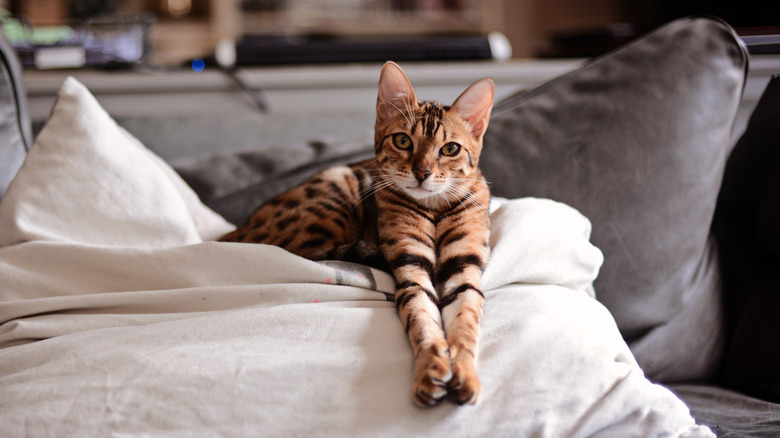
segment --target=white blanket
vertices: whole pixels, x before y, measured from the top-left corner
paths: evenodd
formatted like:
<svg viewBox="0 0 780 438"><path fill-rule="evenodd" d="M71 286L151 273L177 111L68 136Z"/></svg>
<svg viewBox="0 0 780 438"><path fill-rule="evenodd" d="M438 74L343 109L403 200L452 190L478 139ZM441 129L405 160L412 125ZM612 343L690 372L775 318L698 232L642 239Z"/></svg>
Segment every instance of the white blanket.
<svg viewBox="0 0 780 438"><path fill-rule="evenodd" d="M113 122L81 84L68 79L47 124L0 205L0 315L0 421L4 436L397 436L583 437L714 436L708 429L695 425L686 407L671 392L646 380L624 343L609 312L592 297L592 284L603 258L589 242L590 223L568 206L545 200L527 199L504 202L493 214L492 256L482 282L487 297L478 367L484 388L478 405L461 407L449 402L427 409L416 408L411 400L412 355L392 302L393 279L386 273L344 263L308 261L271 246L205 242L230 227L201 204L168 167Z"/></svg>

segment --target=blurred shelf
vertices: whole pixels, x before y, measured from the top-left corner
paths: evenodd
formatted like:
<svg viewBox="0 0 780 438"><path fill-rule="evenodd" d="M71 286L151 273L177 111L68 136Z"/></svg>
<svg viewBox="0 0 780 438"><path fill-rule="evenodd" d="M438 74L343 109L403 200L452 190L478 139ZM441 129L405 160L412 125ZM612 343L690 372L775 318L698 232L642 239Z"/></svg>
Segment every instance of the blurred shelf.
<svg viewBox="0 0 780 438"><path fill-rule="evenodd" d="M214 39L212 35L213 24L208 18L197 19L177 20L159 20L152 26L150 38L153 40L152 65L175 65L194 58L206 56L214 50Z"/></svg>
<svg viewBox="0 0 780 438"><path fill-rule="evenodd" d="M449 9L443 6L447 2L442 2L436 7L399 10L393 0L292 0L278 1L276 9L260 11L248 9L241 0L209 0L209 14L203 19L184 18L158 22L153 32L154 50L154 62L159 65L172 65L197 57L202 57L211 53L219 42L226 39L236 41L245 36L321 36L344 37L381 36L416 36L454 34L463 35L487 34L500 19L502 9L501 4L507 0L477 0L454 2L459 6Z"/></svg>
<svg viewBox="0 0 780 438"><path fill-rule="evenodd" d="M245 34L256 35L314 34L319 35L330 35L350 37L359 36L397 36L451 34L455 32L462 34L473 34L487 31L482 15L484 11L473 9L461 11L437 11L426 14L406 11L370 10L359 13L335 16L330 14L294 14L287 12L243 12L241 26Z"/></svg>

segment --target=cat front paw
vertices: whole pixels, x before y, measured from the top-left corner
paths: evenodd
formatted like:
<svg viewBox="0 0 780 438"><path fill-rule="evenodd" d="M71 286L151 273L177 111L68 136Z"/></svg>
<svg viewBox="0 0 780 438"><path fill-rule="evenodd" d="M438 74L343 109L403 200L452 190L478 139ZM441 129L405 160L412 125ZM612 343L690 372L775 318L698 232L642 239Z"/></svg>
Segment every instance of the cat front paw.
<svg viewBox="0 0 780 438"><path fill-rule="evenodd" d="M434 406L448 395L448 382L450 382L453 376L447 342L442 339L420 352L416 361L415 378L412 387L412 391L415 403L419 406Z"/></svg>
<svg viewBox="0 0 780 438"><path fill-rule="evenodd" d="M477 403L481 389L481 385L478 376L473 355L461 350L453 356L452 365L452 377L447 385L451 399L460 405L468 404L473 405Z"/></svg>

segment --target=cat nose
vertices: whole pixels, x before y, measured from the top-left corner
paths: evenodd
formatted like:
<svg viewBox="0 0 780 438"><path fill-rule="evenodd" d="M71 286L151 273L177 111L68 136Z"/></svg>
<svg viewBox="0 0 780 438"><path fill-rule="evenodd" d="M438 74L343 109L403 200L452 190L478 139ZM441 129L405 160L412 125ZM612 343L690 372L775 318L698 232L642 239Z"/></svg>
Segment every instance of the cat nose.
<svg viewBox="0 0 780 438"><path fill-rule="evenodd" d="M432 172L428 169L414 169L413 172L418 182L422 183L427 177L431 175Z"/></svg>

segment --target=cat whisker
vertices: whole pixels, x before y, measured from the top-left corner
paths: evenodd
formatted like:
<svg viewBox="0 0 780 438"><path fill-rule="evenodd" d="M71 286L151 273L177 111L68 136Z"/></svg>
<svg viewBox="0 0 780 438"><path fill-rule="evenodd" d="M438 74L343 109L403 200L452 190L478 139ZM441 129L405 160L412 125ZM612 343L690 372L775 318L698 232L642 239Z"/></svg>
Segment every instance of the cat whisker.
<svg viewBox="0 0 780 438"><path fill-rule="evenodd" d="M473 177L457 177L451 176L448 178L450 181L461 182L477 182L481 181L477 178Z"/></svg>
<svg viewBox="0 0 780 438"><path fill-rule="evenodd" d="M364 167L361 168L361 171L368 176L365 186L355 195L336 204L340 207L347 207L350 212L358 207L363 201L379 190L393 184L391 180L392 172L391 170L375 167L376 159L366 160Z"/></svg>
<svg viewBox="0 0 780 438"><path fill-rule="evenodd" d="M404 102L405 107L408 115L407 120L409 124L409 129L411 129L414 124L413 120L415 119L414 111L412 106L408 99L405 99Z"/></svg>
<svg viewBox="0 0 780 438"><path fill-rule="evenodd" d="M437 197L439 197L444 200L450 209L452 208L451 202L450 201L449 196L444 196L451 194L450 191L454 188L448 187L444 194L438 194Z"/></svg>
<svg viewBox="0 0 780 438"><path fill-rule="evenodd" d="M412 126L412 121L408 115L400 108L390 101L385 99L382 99L383 102L388 104L394 108L396 110L406 119L409 124L409 126ZM405 103L408 107L408 105L405 100Z"/></svg>
<svg viewBox="0 0 780 438"><path fill-rule="evenodd" d="M446 191L451 195L458 200L458 202L462 205L464 209L475 208L480 212L489 212L488 207L482 204L475 195L476 194L473 190L469 189L464 193L456 187L448 187Z"/></svg>
<svg viewBox="0 0 780 438"><path fill-rule="evenodd" d="M387 178L383 178L374 178L373 183L361 190L358 194L357 199L353 200L352 205L348 208L352 210L365 200L372 195L376 195L379 191L381 193L384 189L391 186L395 184L394 180Z"/></svg>

